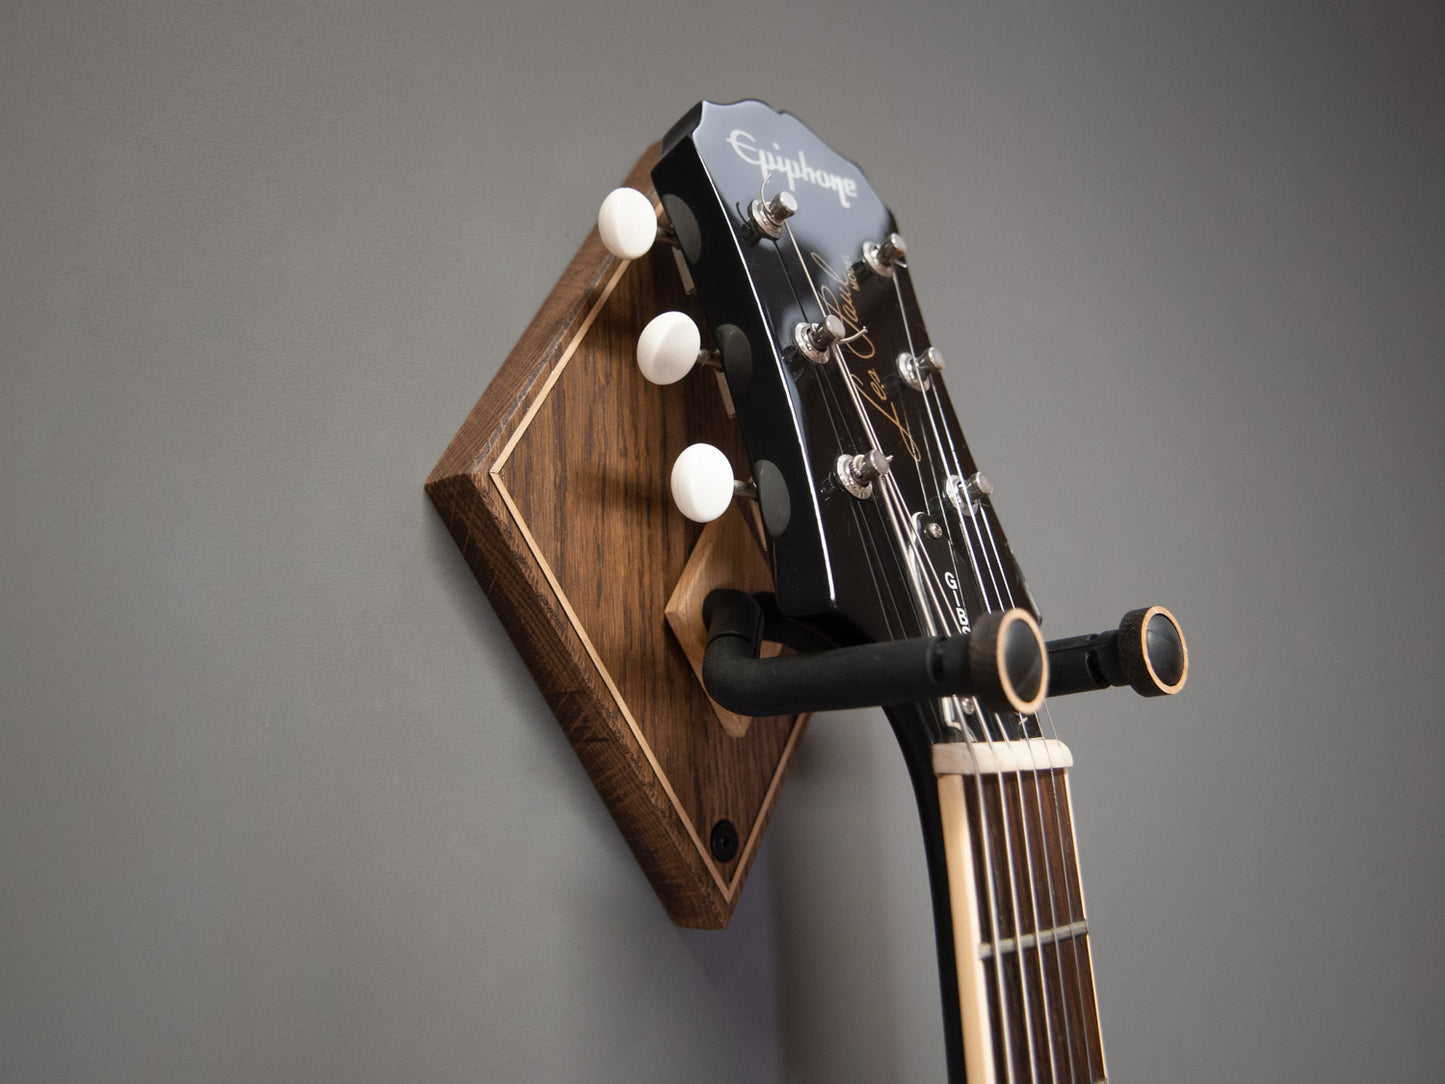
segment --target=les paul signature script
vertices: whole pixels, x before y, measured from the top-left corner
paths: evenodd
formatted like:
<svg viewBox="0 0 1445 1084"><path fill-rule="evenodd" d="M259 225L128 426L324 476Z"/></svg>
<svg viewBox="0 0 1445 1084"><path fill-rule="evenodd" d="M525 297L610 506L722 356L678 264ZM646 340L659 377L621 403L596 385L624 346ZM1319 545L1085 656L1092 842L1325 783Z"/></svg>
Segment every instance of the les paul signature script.
<svg viewBox="0 0 1445 1084"><path fill-rule="evenodd" d="M875 345L860 322L855 297L859 284L856 273L850 265L841 273L817 252L810 252L809 257L820 274L816 284L823 309L841 319L852 338L843 343L844 348L860 360L872 359L876 353ZM905 422L897 405L888 394L878 371L871 367L867 370L867 381L849 368L848 373L864 400L882 417L894 426L902 437L906 451L917 462L921 460L921 453Z"/></svg>

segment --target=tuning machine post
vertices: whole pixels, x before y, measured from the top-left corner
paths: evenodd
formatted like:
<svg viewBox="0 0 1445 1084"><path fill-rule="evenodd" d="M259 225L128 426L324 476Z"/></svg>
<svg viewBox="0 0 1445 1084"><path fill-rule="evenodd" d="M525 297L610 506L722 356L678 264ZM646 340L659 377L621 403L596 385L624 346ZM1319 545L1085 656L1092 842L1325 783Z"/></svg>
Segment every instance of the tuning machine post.
<svg viewBox="0 0 1445 1084"><path fill-rule="evenodd" d="M885 278L891 278L897 266L907 267L907 244L900 234L893 232L881 242L864 242L862 253L865 265L876 274Z"/></svg>

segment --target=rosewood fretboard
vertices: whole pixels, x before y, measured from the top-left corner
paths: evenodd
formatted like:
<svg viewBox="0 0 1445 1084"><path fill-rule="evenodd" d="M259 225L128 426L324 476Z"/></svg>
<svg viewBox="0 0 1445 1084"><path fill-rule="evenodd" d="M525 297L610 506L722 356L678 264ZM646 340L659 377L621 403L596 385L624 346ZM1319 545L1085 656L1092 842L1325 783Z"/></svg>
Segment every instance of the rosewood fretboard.
<svg viewBox="0 0 1445 1084"><path fill-rule="evenodd" d="M939 791L939 810L951 901L965 1060L970 1081L1098 1081L1106 1079L1093 982L1088 931L1074 839L1066 768L1072 760L1061 742L1036 740L974 745L941 745L933 751Z"/></svg>

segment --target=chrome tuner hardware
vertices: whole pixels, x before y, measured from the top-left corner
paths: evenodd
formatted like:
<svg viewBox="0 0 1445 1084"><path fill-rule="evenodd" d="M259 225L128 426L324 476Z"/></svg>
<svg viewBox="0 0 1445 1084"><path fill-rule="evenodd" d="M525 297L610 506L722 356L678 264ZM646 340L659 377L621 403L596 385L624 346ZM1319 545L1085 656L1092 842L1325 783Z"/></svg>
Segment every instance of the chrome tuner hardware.
<svg viewBox="0 0 1445 1084"><path fill-rule="evenodd" d="M881 244L873 242L865 242L863 246L863 256L865 264L875 273L884 277L891 277L896 266L906 266L906 244L902 236L896 232L891 234Z"/></svg>
<svg viewBox="0 0 1445 1084"><path fill-rule="evenodd" d="M781 237L786 220L798 212L799 206L794 196L789 192L783 191L764 201L760 198L753 200L749 206L748 215L751 225L763 234L775 240Z"/></svg>
<svg viewBox="0 0 1445 1084"><path fill-rule="evenodd" d="M851 455L845 454L838 457L835 467L836 476L845 489L853 496L860 499L869 499L872 495L874 481L889 471L891 467L890 459L876 448L866 453Z"/></svg>
<svg viewBox="0 0 1445 1084"><path fill-rule="evenodd" d="M915 356L906 352L900 353L896 360L896 366L903 381L910 387L918 391L925 391L930 388L932 375L942 372L945 364L942 354L935 348L929 347L921 355Z"/></svg>
<svg viewBox="0 0 1445 1084"><path fill-rule="evenodd" d="M988 478L981 472L976 472L964 479L957 475L949 476L946 485L946 491L950 500L962 515L972 515L981 499L992 494L994 487Z"/></svg>
<svg viewBox="0 0 1445 1084"><path fill-rule="evenodd" d="M833 314L828 314L822 321L816 324L801 322L796 325L794 331L794 342L799 351L811 362L819 365L826 364L829 359L829 350L835 344L848 341L845 337L846 328L841 318Z"/></svg>
<svg viewBox="0 0 1445 1084"><path fill-rule="evenodd" d="M735 480L728 458L719 448L706 443L696 443L684 449L675 460L670 477L670 488L674 502L683 515L695 522L706 523L719 518L726 510L735 496L756 497L757 489L754 483Z"/></svg>
<svg viewBox="0 0 1445 1084"><path fill-rule="evenodd" d="M604 245L612 255L620 259L637 259L646 254L658 240L671 245L677 245L676 236L670 227L659 225L652 202L638 190L626 187L615 188L603 201L598 212L598 230Z"/></svg>
<svg viewBox="0 0 1445 1084"><path fill-rule="evenodd" d="M679 381L699 365L717 369L721 367L720 355L715 351L701 350L701 334L694 320L686 314L678 311L666 311L653 318L644 328L637 341L636 358L639 369L644 377L653 384L666 385Z"/></svg>

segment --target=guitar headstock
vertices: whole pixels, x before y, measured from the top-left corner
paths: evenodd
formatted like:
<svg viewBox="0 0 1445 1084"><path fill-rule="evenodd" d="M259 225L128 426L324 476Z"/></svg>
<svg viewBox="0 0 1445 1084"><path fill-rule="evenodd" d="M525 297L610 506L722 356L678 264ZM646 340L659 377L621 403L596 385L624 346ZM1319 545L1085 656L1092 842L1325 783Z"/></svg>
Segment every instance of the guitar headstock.
<svg viewBox="0 0 1445 1084"><path fill-rule="evenodd" d="M752 100L729 105L701 103L670 131L652 177L698 293L746 440L763 520L770 542L780 608L841 643L967 632L983 613L1021 607L1037 616L1002 530L993 514L989 486L970 454L943 379L943 354L933 344L922 319L897 222L856 165L836 152L794 117Z"/></svg>

